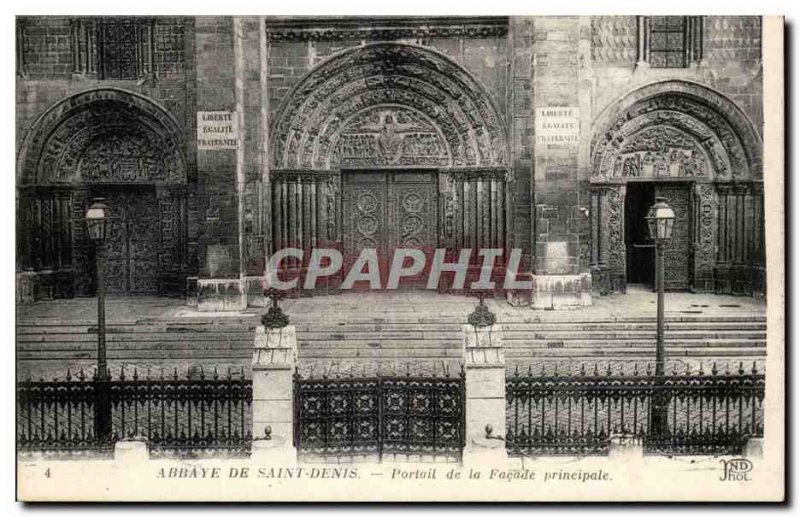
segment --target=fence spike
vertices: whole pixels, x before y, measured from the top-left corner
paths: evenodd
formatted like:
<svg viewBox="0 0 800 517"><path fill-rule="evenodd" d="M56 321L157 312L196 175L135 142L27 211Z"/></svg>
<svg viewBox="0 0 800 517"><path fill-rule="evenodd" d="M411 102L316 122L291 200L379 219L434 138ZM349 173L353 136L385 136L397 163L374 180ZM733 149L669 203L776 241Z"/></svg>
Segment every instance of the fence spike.
<svg viewBox="0 0 800 517"><path fill-rule="evenodd" d="M673 376L677 376L677 364L675 363L673 363Z"/></svg>
<svg viewBox="0 0 800 517"><path fill-rule="evenodd" d="M231 380L232 377L231 372L231 366L228 366L227 369L227 373L226 380Z"/></svg>
<svg viewBox="0 0 800 517"><path fill-rule="evenodd" d="M593 374L594 376L598 376L599 372L598 371L598 366L596 361L594 364L594 370Z"/></svg>
<svg viewBox="0 0 800 517"><path fill-rule="evenodd" d="M514 372L514 376L517 377L519 376L519 363L515 364Z"/></svg>
<svg viewBox="0 0 800 517"><path fill-rule="evenodd" d="M173 380L177 381L178 380L178 376L177 367L174 367L173 370Z"/></svg>
<svg viewBox="0 0 800 517"><path fill-rule="evenodd" d="M410 363L406 362L406 376L409 377L410 377L411 373L410 368Z"/></svg>
<svg viewBox="0 0 800 517"><path fill-rule="evenodd" d="M651 365L648 361L646 368L646 370L645 375L649 377L650 375L651 377Z"/></svg>
<svg viewBox="0 0 800 517"><path fill-rule="evenodd" d="M739 375L743 375L744 373L743 367L743 363L741 360L739 363L739 372L738 370Z"/></svg>
<svg viewBox="0 0 800 517"><path fill-rule="evenodd" d="M85 375L82 368L81 368L79 372L78 377L81 382L85 380Z"/></svg>
<svg viewBox="0 0 800 517"><path fill-rule="evenodd" d="M559 372L558 371L559 364L557 360L554 365L553 376L558 376Z"/></svg>
<svg viewBox="0 0 800 517"><path fill-rule="evenodd" d="M686 363L686 375L689 376L691 374L690 365L689 363Z"/></svg>
<svg viewBox="0 0 800 517"><path fill-rule="evenodd" d="M705 374L703 366L703 365L702 361L700 364L699 371L699 375L702 376Z"/></svg>
<svg viewBox="0 0 800 517"><path fill-rule="evenodd" d="M633 375L634 376L638 376L638 363L635 362L634 364Z"/></svg>
<svg viewBox="0 0 800 517"><path fill-rule="evenodd" d="M120 370L120 374L119 379L122 381L126 380L125 379L125 368L124 364L122 364Z"/></svg>
<svg viewBox="0 0 800 517"><path fill-rule="evenodd" d="M754 359L752 369L752 375L756 375L757 373L757 369L756 362Z"/></svg>
<svg viewBox="0 0 800 517"><path fill-rule="evenodd" d="M611 365L610 361L607 365L606 374L606 376L610 376L612 372L611 369Z"/></svg>
<svg viewBox="0 0 800 517"><path fill-rule="evenodd" d="M585 376L585 364L583 363L581 363L580 374L581 376Z"/></svg>
<svg viewBox="0 0 800 517"><path fill-rule="evenodd" d="M68 368L66 374L66 381L71 381L71 375L70 368Z"/></svg>
<svg viewBox="0 0 800 517"><path fill-rule="evenodd" d="M134 369L133 380L136 381L138 380L138 367L135 367Z"/></svg>

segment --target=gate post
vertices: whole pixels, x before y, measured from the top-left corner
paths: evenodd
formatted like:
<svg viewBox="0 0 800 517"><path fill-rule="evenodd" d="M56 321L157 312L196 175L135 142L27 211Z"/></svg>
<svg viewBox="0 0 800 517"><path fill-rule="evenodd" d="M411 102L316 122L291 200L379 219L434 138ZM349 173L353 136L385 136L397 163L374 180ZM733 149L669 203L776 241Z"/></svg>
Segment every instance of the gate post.
<svg viewBox="0 0 800 517"><path fill-rule="evenodd" d="M293 407L293 375L296 365L296 333L294 325L290 325L280 328L266 328L261 324L256 330L252 364L253 390L252 413L253 437L251 458L257 461L285 465L294 465L296 461L296 451L293 441L294 414Z"/></svg>
<svg viewBox="0 0 800 517"><path fill-rule="evenodd" d="M465 431L466 443L463 453L463 465L505 465L508 460L505 442L496 436L506 436L506 402L505 363L503 351L503 331L501 326L496 324L479 328L466 323L463 327L464 340L465 376L466 388L466 427Z"/></svg>

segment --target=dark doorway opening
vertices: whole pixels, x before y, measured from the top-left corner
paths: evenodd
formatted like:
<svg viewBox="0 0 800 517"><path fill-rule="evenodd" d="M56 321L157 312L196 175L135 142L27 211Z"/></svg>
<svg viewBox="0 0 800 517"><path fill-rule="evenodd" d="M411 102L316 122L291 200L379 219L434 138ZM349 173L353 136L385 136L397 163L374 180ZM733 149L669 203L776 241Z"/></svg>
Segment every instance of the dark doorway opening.
<svg viewBox="0 0 800 517"><path fill-rule="evenodd" d="M625 231L626 253L626 278L628 284L643 284L649 287L654 287L655 252L645 218L649 209L655 201L655 189L652 183L631 183L627 184L627 191L625 201Z"/></svg>

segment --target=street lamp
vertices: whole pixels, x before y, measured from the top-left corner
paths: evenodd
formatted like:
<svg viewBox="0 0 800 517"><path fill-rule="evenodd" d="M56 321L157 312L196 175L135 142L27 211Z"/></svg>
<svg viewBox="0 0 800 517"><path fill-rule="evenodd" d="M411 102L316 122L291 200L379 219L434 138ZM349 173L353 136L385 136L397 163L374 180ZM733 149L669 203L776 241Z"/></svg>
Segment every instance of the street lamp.
<svg viewBox="0 0 800 517"><path fill-rule="evenodd" d="M105 299L104 270L105 266L105 248L104 244L111 224L108 215L108 207L102 198L95 198L86 213L85 220L87 232L90 240L94 243L96 250L96 258L98 333L96 394L95 419L95 436L99 439L107 439L111 434L111 412L110 395L108 383L110 379L107 364L106 352Z"/></svg>
<svg viewBox="0 0 800 517"><path fill-rule="evenodd" d="M675 216L675 213L663 197L657 197L654 205L649 209L646 218L651 238L655 241L657 308L656 361L655 374L658 380L662 380L665 373L664 324L664 248L671 239ZM650 431L657 438L665 435L667 428L667 411L666 396L658 388L653 398Z"/></svg>

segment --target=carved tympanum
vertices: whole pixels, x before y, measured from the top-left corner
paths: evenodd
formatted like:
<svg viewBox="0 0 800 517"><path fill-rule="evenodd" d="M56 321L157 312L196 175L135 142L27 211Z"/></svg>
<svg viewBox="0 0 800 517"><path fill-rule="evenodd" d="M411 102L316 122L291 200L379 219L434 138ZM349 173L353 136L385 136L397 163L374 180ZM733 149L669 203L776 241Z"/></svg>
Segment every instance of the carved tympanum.
<svg viewBox="0 0 800 517"><path fill-rule="evenodd" d="M279 111L272 134L272 163L276 169L328 169L343 165L369 166L400 165L483 166L504 166L507 162L505 129L489 93L466 71L448 58L431 50L416 46L382 43L354 49L341 54L323 63L309 73L285 100Z"/></svg>

